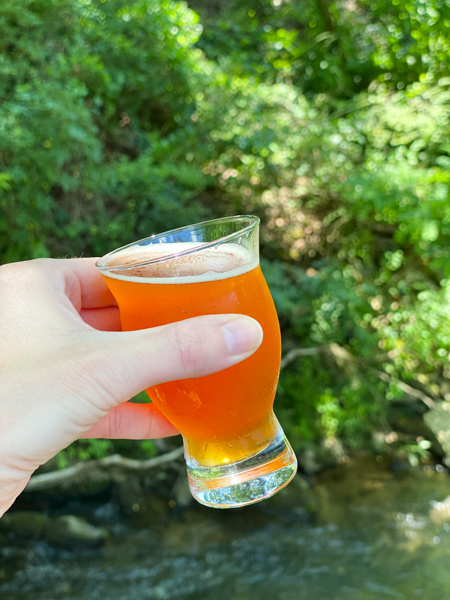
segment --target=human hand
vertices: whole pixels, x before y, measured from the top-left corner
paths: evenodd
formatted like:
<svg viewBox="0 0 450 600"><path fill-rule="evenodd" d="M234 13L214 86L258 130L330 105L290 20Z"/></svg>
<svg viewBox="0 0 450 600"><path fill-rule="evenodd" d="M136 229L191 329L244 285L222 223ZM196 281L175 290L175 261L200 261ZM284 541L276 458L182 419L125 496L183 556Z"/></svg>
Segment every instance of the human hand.
<svg viewBox="0 0 450 600"><path fill-rule="evenodd" d="M78 259L62 260L40 259L0 267L0 516L7 510L25 487L31 475L39 466L80 437L145 439L173 435L179 432L150 404L123 403L143 389L168 381L202 376L225 369L250 356L262 342L262 329L254 319L240 315L208 315L152 329L128 332L120 331L119 313L113 297L94 265L96 259Z"/></svg>

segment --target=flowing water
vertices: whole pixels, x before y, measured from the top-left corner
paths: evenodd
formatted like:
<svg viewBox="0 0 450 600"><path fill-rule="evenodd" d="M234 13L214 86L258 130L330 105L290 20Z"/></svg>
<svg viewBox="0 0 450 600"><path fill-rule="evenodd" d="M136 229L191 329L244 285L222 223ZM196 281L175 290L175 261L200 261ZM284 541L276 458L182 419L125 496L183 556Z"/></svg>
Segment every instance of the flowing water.
<svg viewBox="0 0 450 600"><path fill-rule="evenodd" d="M450 597L450 506L442 502L450 495L450 475L433 467L395 472L382 463L366 458L324 472L313 481L313 491L295 484L270 500L241 510L217 511L198 506L168 516L161 510L142 505L133 517L119 518L116 507L109 503L90 507L84 517L110 528L111 537L104 547L96 550L54 549L40 541L7 545L0 550L0 598L7 600L133 600L251 600L259 598L270 600L412 600L416 599L444 600Z"/></svg>

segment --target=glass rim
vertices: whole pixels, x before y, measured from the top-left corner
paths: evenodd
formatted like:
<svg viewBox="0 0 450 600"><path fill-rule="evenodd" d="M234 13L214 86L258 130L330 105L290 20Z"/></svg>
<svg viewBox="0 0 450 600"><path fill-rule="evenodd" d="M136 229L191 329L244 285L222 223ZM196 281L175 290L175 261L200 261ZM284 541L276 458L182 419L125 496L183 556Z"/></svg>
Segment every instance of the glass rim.
<svg viewBox="0 0 450 600"><path fill-rule="evenodd" d="M260 218L254 215L234 215L236 216L223 217L188 225L152 235L130 243L116 249L106 254L97 260L95 264L98 270L108 272L117 270L124 271L157 263L192 254L201 250L207 249L239 237L244 233L249 231L260 223ZM149 240L170 235L179 232L220 222L245 221L250 221L247 225L238 231L217 239L211 242L203 243L180 252L176 252L153 259L142 262L123 265L119 264L110 266L107 265L107 261L115 254Z"/></svg>

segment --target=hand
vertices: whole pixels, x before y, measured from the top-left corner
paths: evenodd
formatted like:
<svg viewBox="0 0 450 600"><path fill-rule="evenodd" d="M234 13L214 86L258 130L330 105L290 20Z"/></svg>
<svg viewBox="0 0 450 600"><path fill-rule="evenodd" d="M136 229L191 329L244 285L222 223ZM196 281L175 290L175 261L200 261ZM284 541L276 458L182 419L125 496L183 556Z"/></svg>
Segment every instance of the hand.
<svg viewBox="0 0 450 600"><path fill-rule="evenodd" d="M0 516L8 509L26 485L32 472L79 437L97 437L143 439L173 435L179 432L150 404L123 403L146 388L171 380L207 375L224 369L250 356L262 342L262 328L253 319L239 315L216 315L204 316L152 329L129 332L120 331L119 313L113 297L94 265L95 259L78 259L62 260L41 259L0 267Z"/></svg>

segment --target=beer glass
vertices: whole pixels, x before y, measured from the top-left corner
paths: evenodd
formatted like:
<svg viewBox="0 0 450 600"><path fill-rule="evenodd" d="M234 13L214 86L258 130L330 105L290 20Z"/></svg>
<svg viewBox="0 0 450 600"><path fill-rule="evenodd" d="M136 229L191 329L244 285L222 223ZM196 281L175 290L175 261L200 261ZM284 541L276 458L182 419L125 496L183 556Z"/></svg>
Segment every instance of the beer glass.
<svg viewBox="0 0 450 600"><path fill-rule="evenodd" d="M259 266L259 219L254 216L235 216L187 226L138 241L107 254L96 263L118 303L123 331L154 327L201 315L235 313L247 315L257 320L262 327L264 336L261 346L253 355L241 362L218 373L202 377L168 382L146 390L153 403L179 430L183 437L188 476L191 493L200 503L217 508L240 507L269 497L286 485L295 476L297 465L295 456L273 412L273 405L279 374L281 351L280 331L276 312L270 293Z"/></svg>

